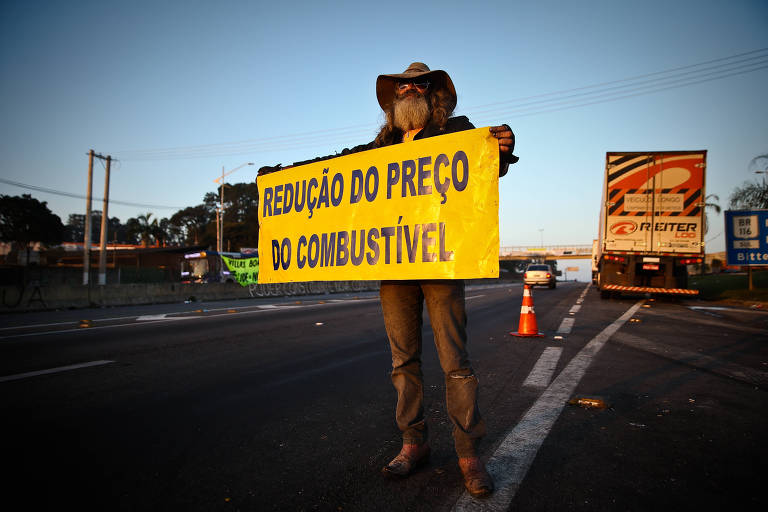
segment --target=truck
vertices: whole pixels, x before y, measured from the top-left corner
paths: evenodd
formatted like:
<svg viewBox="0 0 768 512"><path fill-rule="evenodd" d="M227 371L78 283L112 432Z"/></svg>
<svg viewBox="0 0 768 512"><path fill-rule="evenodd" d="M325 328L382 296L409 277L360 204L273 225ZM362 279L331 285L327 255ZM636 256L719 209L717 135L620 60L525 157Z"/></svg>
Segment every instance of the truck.
<svg viewBox="0 0 768 512"><path fill-rule="evenodd" d="M639 294L688 296L698 294L698 290L688 288L688 266L701 264L704 258L705 192L706 150L690 151L620 152L606 152L605 168L597 243L593 245L593 263L595 271L595 284L604 299L623 294Z"/></svg>

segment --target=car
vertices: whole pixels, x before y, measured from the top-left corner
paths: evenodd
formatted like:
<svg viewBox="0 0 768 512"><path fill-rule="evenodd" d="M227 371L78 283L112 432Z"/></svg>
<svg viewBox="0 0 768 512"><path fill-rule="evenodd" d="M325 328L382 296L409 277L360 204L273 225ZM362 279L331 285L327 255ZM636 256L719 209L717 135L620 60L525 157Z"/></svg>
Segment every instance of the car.
<svg viewBox="0 0 768 512"><path fill-rule="evenodd" d="M549 264L529 264L523 275L524 284L534 286L547 286L552 289L556 287L556 277Z"/></svg>

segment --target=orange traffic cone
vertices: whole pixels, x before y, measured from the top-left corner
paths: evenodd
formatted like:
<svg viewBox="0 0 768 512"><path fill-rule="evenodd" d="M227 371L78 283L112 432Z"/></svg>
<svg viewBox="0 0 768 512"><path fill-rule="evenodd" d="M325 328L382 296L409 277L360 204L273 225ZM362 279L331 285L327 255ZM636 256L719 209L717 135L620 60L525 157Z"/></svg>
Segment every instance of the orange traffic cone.
<svg viewBox="0 0 768 512"><path fill-rule="evenodd" d="M544 337L543 333L538 332L533 300L530 285L524 285L524 290L520 316L519 327L518 332L510 332L511 335L518 337Z"/></svg>

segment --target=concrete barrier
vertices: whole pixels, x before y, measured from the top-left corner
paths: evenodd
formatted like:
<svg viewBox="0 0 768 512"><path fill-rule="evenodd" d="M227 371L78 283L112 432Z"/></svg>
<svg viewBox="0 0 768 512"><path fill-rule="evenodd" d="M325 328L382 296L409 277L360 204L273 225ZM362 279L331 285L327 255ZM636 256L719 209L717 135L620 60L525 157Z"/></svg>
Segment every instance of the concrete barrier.
<svg viewBox="0 0 768 512"><path fill-rule="evenodd" d="M257 297L288 296L378 290L379 281L308 282L300 283L258 284L245 287L232 283L185 284L177 283L108 284L103 286L93 285L52 285L31 281L25 285L11 286L0 286L0 312L17 312L81 308L180 302L189 301L203 301Z"/></svg>
<svg viewBox="0 0 768 512"><path fill-rule="evenodd" d="M154 283L91 285L78 285L59 283L42 283L38 281L30 281L23 285L0 285L0 313L70 309L132 305L206 301L266 297L314 295L338 293L352 293L366 291L375 291L379 289L380 281L324 281L271 284L256 284L245 287L235 283L184 284L180 283ZM500 279L465 280L468 285L508 282Z"/></svg>

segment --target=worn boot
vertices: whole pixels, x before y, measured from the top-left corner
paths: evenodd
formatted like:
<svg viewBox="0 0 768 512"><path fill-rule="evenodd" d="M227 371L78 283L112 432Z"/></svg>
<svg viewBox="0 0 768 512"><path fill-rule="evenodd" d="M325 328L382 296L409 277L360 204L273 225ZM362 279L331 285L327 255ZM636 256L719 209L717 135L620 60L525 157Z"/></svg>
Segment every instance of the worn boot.
<svg viewBox="0 0 768 512"><path fill-rule="evenodd" d="M430 455L430 448L426 442L422 444L403 444L400 453L387 465L382 469L382 473L386 476L390 477L403 478L407 476L419 466L427 462Z"/></svg>
<svg viewBox="0 0 768 512"><path fill-rule="evenodd" d="M463 475L465 488L473 497L478 498L487 497L493 492L494 488L493 482L484 465L477 456L473 457L459 458L459 465Z"/></svg>

